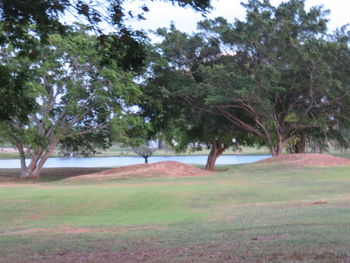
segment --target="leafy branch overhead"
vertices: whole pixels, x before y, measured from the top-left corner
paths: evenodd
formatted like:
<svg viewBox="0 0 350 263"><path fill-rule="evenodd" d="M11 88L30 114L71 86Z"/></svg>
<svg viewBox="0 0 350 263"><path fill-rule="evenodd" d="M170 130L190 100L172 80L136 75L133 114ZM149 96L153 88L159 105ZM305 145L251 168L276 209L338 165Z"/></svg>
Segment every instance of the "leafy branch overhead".
<svg viewBox="0 0 350 263"><path fill-rule="evenodd" d="M141 20L145 19L144 14L150 11L145 0L138 11L127 10L124 5L129 0L107 0L103 1L97 0L50 0L34 1L12 0L2 0L0 3L0 16L4 24L5 31L13 42L19 44L22 39L26 36L27 27L31 25L36 25L32 29L40 36L42 40L47 40L49 34L54 33L65 34L69 28L62 20L62 16L70 19L74 18L75 21L87 25L100 36L106 35L104 28L109 25L108 30L121 37L132 36L135 31L127 26L124 22L130 19L136 19ZM189 7L197 11L205 13L210 10L210 0L166 0L170 3L182 7Z"/></svg>
<svg viewBox="0 0 350 263"><path fill-rule="evenodd" d="M0 5L0 17L1 21L0 40L0 46L10 44L20 51L20 55L33 60L42 55L38 45L38 37L42 43L48 43L50 34L57 34L64 37L70 34L70 26L65 23L72 20L85 25L88 30L96 35L103 56L99 63L103 64L116 63L124 70L141 73L146 64L147 56L147 38L145 33L127 26L125 22L132 18L143 19L143 14L149 10L146 0L142 5L139 13L135 14L125 9L124 4L129 0L46 0L34 1L12 0L1 0ZM5 99L0 107L0 121L14 116L23 118L25 114L33 111L34 102L28 98L28 90L21 81L30 77L29 64L16 69L15 77L9 75L13 69L5 65L0 65L0 76L1 80L0 93ZM204 13L210 10L210 0L167 0L172 4L191 8ZM110 26L106 32L106 25ZM62 18L67 17L67 21Z"/></svg>

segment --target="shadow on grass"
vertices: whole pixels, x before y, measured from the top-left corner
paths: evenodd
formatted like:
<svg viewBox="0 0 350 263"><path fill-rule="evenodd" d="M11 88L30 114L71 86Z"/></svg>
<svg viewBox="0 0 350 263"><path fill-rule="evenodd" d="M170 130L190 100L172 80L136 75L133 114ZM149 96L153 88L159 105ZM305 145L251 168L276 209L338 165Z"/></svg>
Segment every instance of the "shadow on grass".
<svg viewBox="0 0 350 263"><path fill-rule="evenodd" d="M29 179L25 179L19 178L20 169L0 169L0 183L31 183L46 182L50 182L59 181L71 177L87 174L95 173L103 171L110 168L82 168L70 167L68 168L44 168L39 179L35 179L33 178Z"/></svg>

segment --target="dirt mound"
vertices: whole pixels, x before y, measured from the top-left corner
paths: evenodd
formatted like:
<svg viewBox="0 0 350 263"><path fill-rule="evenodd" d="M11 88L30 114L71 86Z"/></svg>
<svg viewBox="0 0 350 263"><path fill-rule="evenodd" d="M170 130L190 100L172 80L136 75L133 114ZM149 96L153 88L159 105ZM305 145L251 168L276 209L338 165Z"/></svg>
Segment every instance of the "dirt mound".
<svg viewBox="0 0 350 263"><path fill-rule="evenodd" d="M350 159L323 154L286 154L288 155L283 155L259 161L257 164L280 164L298 166L303 166L301 167L310 166L350 166Z"/></svg>
<svg viewBox="0 0 350 263"><path fill-rule="evenodd" d="M162 176L162 177L181 176L197 176L208 175L209 172L196 167L195 166L174 161L165 161L149 164L142 164L125 166L106 170L96 173L77 176L65 179L69 181L94 180L92 181L101 180L108 180L130 178L142 178Z"/></svg>

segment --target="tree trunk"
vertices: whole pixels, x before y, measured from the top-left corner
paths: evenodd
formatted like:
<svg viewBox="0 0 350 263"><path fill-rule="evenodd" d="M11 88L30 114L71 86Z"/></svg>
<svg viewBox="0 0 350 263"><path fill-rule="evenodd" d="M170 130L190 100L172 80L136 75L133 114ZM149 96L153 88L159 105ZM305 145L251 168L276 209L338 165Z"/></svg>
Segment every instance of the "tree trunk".
<svg viewBox="0 0 350 263"><path fill-rule="evenodd" d="M19 152L20 159L21 165L21 172L20 177L24 177L25 176L25 172L27 168L25 156L24 147L21 143L17 143L16 146Z"/></svg>
<svg viewBox="0 0 350 263"><path fill-rule="evenodd" d="M28 167L22 167L21 169L21 173L20 177L25 178L39 178L41 170L48 157L48 153L46 151L45 155L43 151L39 151L41 152L34 153Z"/></svg>
<svg viewBox="0 0 350 263"><path fill-rule="evenodd" d="M144 156L145 162L145 164L148 164L148 156Z"/></svg>
<svg viewBox="0 0 350 263"><path fill-rule="evenodd" d="M163 141L160 139L158 139L158 149L163 149Z"/></svg>
<svg viewBox="0 0 350 263"><path fill-rule="evenodd" d="M270 150L272 157L276 157L277 155L276 150L274 146L270 146Z"/></svg>
<svg viewBox="0 0 350 263"><path fill-rule="evenodd" d="M280 135L279 134L279 139L277 145L271 145L270 148L272 156L274 157L282 155L283 152L286 144L286 140Z"/></svg>
<svg viewBox="0 0 350 263"><path fill-rule="evenodd" d="M225 150L225 149L221 144L214 140L213 142L212 140L212 145L211 150L208 156L206 165L205 169L211 171L213 171L215 167L215 164L217 159Z"/></svg>
<svg viewBox="0 0 350 263"><path fill-rule="evenodd" d="M306 145L306 136L303 134L297 137L297 141L295 145L294 146L294 153L305 153Z"/></svg>
<svg viewBox="0 0 350 263"><path fill-rule="evenodd" d="M52 153L58 141L54 138L55 139L52 139L47 149L42 149L42 148L35 150L30 162L28 166L25 165L25 159L24 161L24 165L22 165L22 160L21 163L21 172L20 177L23 178L38 178L40 177L40 173L45 163Z"/></svg>

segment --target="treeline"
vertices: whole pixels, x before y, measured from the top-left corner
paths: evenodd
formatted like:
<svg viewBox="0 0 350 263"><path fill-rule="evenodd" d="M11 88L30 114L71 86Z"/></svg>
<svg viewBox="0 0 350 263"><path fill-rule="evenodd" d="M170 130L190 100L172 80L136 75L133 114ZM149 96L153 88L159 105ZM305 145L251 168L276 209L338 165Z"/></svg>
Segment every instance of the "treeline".
<svg viewBox="0 0 350 263"><path fill-rule="evenodd" d="M350 73L349 31L345 27L333 33L327 32L327 20L321 7L314 7L306 11L303 1L293 0L274 7L267 1L251 1L245 4L247 19L230 23L224 18L203 21L198 24L198 32L190 35L177 30L174 25L167 29L160 29L156 32L164 40L155 46L150 73L143 90L146 99L140 107L144 115L160 129L164 129L169 138L173 138L184 147L190 143L200 143L210 145L211 151L206 168L213 169L217 157L229 147L237 145L267 145L273 156L281 155L286 149L293 153L304 153L308 141L321 145L330 140L335 141L344 148L349 147Z"/></svg>
<svg viewBox="0 0 350 263"><path fill-rule="evenodd" d="M206 168L213 171L217 157L230 147L249 146L267 146L274 157L286 151L294 153L304 153L308 142L321 145L330 140L345 148L349 147L350 67L349 31L344 27L331 33L327 29L326 12L320 6L305 10L304 0L291 0L275 7L268 1L251 0L245 5L247 18L231 23L221 17L211 20L204 20L198 24L198 32L187 34L176 29L174 25L156 31L162 42L152 45L140 34L131 34L134 40L120 38L113 44L108 39L122 36L119 30L116 35L106 36L92 34L93 23L89 26L77 24L65 29L65 33L45 31L44 41L36 24L21 25L20 37L25 40L23 32L28 32L29 48L12 40L5 21L2 28L1 65L1 75L4 84L0 91L9 98L1 114L1 137L17 147L22 158L22 177L39 176L42 167L54 148L58 146L73 151L93 152L97 148L107 148L114 140L136 146L148 140L161 137L180 151L190 147L196 149L206 146L211 149ZM33 158L28 166L25 161L23 148L31 151ZM195 1L190 1L195 9L204 10L209 5L201 6L195 5Z"/></svg>

